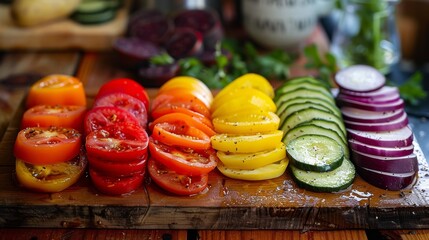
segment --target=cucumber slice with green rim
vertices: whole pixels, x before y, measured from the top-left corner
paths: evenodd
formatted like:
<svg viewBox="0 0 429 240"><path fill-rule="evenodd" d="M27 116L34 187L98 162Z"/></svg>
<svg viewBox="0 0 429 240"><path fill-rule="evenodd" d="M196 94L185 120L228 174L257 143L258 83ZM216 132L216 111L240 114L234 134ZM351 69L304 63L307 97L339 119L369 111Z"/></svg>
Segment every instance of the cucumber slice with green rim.
<svg viewBox="0 0 429 240"><path fill-rule="evenodd" d="M325 136L331 138L337 142L343 149L344 154L348 159L349 155L349 151L348 147L347 142L344 142L344 141L338 133L330 129L329 129L312 124L306 122L298 125L286 133L283 138L282 141L285 145L288 145L292 140L305 135L320 135Z"/></svg>
<svg viewBox="0 0 429 240"><path fill-rule="evenodd" d="M293 179L294 179L298 186L312 191L319 192L336 192L348 188L352 184L355 177L356 171L354 165L348 159L344 159L340 167L328 172L317 172L302 170L290 164L290 171Z"/></svg>
<svg viewBox="0 0 429 240"><path fill-rule="evenodd" d="M284 109L282 112L277 113L280 119L280 126L282 125L286 118L298 111L309 108L310 107L317 109L323 110L324 111L329 112L332 114L334 114L331 110L323 105L322 105L315 103L309 102L311 103L300 103L292 104Z"/></svg>
<svg viewBox="0 0 429 240"><path fill-rule="evenodd" d="M341 165L344 157L343 147L335 140L327 136L310 134L300 136L290 141L286 146L287 155L292 164L299 169L311 171L322 172L332 171Z"/></svg>
<svg viewBox="0 0 429 240"><path fill-rule="evenodd" d="M331 96L315 90L304 88L301 87L296 89L292 92L290 92L286 94L281 95L275 102L277 107L279 107L282 103L295 98L304 96L306 97L319 98L331 103L331 104L335 105L335 101L333 97Z"/></svg>
<svg viewBox="0 0 429 240"><path fill-rule="evenodd" d="M311 119L313 120L303 122L298 125L296 126L298 126L306 124L310 124L327 129L329 129L333 131L338 134L344 143L347 144L347 137L346 137L337 123L324 119Z"/></svg>
<svg viewBox="0 0 429 240"><path fill-rule="evenodd" d="M99 24L104 23L110 21L116 17L117 10L109 10L111 9L104 11L96 13L77 13L73 14L71 18L75 21L82 24Z"/></svg>
<svg viewBox="0 0 429 240"><path fill-rule="evenodd" d="M332 112L340 118L342 118L342 114L339 108L331 103L323 99L310 97L296 97L298 98L291 99L282 103L277 109L277 114L280 115L285 109L287 107L290 105L298 103L314 103L322 105L329 109Z"/></svg>
<svg viewBox="0 0 429 240"><path fill-rule="evenodd" d="M303 82L310 83L315 84L313 85L318 85L323 86L326 88L328 88L325 83L319 80L312 77L298 77L296 78L292 78L283 83L278 89L280 89L284 86L294 84L298 84Z"/></svg>
<svg viewBox="0 0 429 240"><path fill-rule="evenodd" d="M285 94L288 94L294 91L299 88L304 88L314 90L322 93L328 96L333 97L329 90L325 87L326 86L316 84L308 81L309 80L304 80L306 81L301 81L295 84L296 83L284 85L277 89L275 93L278 96Z"/></svg>
<svg viewBox="0 0 429 240"><path fill-rule="evenodd" d="M345 126L342 120L335 115L329 112L318 109L311 107L306 108L308 109L304 109L294 113L285 119L284 123L282 124L280 128L284 131L286 132L303 122L309 121L315 119L323 119L329 121L335 122L340 128L343 134L347 135Z"/></svg>

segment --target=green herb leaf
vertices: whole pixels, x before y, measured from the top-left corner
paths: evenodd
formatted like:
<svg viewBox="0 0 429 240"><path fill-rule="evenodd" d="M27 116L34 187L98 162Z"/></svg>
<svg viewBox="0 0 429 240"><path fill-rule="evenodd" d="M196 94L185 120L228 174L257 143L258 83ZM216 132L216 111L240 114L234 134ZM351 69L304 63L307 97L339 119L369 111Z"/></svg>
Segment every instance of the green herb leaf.
<svg viewBox="0 0 429 240"><path fill-rule="evenodd" d="M305 65L306 69L313 69L317 70L319 74L319 78L323 83L329 87L334 87L333 79L333 75L337 72L338 68L336 58L332 53L328 52L322 57L319 52L317 45L313 44L305 47L304 52L307 61Z"/></svg>
<svg viewBox="0 0 429 240"><path fill-rule="evenodd" d="M151 64L158 65L164 65L171 64L175 61L174 60L168 53L162 53L162 54L151 57L150 62Z"/></svg>
<svg viewBox="0 0 429 240"><path fill-rule="evenodd" d="M400 92L401 97L406 101L412 105L416 105L418 104L420 100L424 99L427 95L422 85L423 75L419 72L415 72L413 75L402 84L398 87Z"/></svg>

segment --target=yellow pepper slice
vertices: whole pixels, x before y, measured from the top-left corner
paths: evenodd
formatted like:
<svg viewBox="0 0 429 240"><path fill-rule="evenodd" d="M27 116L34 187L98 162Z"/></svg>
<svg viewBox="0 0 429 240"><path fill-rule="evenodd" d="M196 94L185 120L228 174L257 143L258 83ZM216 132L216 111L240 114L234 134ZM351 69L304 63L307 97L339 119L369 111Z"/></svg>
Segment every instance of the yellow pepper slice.
<svg viewBox="0 0 429 240"><path fill-rule="evenodd" d="M257 89L263 92L271 98L275 97L274 96L274 90L272 86L268 80L262 76L254 73L249 73L241 76L234 80L224 88L216 95L214 101L216 98L220 98L223 95L238 88L252 88Z"/></svg>
<svg viewBox="0 0 429 240"><path fill-rule="evenodd" d="M247 170L240 169L236 169L225 167L225 165L221 162L218 163L217 167L220 172L226 176L235 179L254 181L271 179L276 178L282 175L285 171L288 165L289 161L286 157L282 160L259 168Z"/></svg>
<svg viewBox="0 0 429 240"><path fill-rule="evenodd" d="M263 133L251 135L225 134L218 134L211 137L211 143L213 148L219 151L234 153L252 153L264 151L272 149L281 141L283 134L282 130L277 130L267 133Z"/></svg>
<svg viewBox="0 0 429 240"><path fill-rule="evenodd" d="M223 105L223 104L228 103L233 99L240 97L248 98L248 97L256 95L256 96L267 99L265 100L268 101L273 101L270 97L263 92L257 89L251 88L234 88L227 92L226 92L218 97L218 94L213 100L213 102L211 106L212 112L213 112L218 108Z"/></svg>
<svg viewBox="0 0 429 240"><path fill-rule="evenodd" d="M286 158L286 148L283 142L279 142L274 149L253 153L231 153L219 151L217 152L217 156L224 165L229 168L240 169L248 169L248 170L262 167L266 165L274 163Z"/></svg>
<svg viewBox="0 0 429 240"><path fill-rule="evenodd" d="M213 119L212 121L214 128L217 133L243 134L252 134L270 132L274 131L278 129L280 123L280 119L275 113L260 110L258 111L241 112L231 115L224 115Z"/></svg>
<svg viewBox="0 0 429 240"><path fill-rule="evenodd" d="M238 112L250 111L263 110L263 111L276 112L277 107L271 98L261 92L260 94L250 95L248 94L238 95L235 97L226 101L221 105L212 111L212 119L220 116L226 116L234 114Z"/></svg>

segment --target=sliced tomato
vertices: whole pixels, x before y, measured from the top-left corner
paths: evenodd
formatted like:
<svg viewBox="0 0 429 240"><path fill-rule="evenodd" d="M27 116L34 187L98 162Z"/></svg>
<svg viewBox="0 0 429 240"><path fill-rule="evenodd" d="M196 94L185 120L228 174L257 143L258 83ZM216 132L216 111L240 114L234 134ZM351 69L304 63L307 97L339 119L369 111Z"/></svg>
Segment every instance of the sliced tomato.
<svg viewBox="0 0 429 240"><path fill-rule="evenodd" d="M19 159L16 160L16 178L23 187L36 191L43 192L59 192L64 190L78 181L86 169L87 163L85 152L83 150L76 157L68 161L54 164L40 165L34 165L23 161Z"/></svg>
<svg viewBox="0 0 429 240"><path fill-rule="evenodd" d="M226 176L235 179L254 181L265 180L276 178L282 175L285 171L288 165L289 161L287 158L283 159L283 160L254 169L245 169L247 170L240 169L228 168L220 162L217 167L220 172Z"/></svg>
<svg viewBox="0 0 429 240"><path fill-rule="evenodd" d="M124 93L132 96L138 99L143 102L147 110L149 109L149 97L144 87L137 82L131 79L127 78L117 78L119 79L114 79L102 85L97 94L95 100L96 101L100 98L107 95L114 93Z"/></svg>
<svg viewBox="0 0 429 240"><path fill-rule="evenodd" d="M177 95L182 96L189 93L196 97L197 99L203 103L204 103L207 108L210 108L213 98L211 92L210 93L209 91L210 95L198 89L194 89L189 87L190 86L185 84L180 87L178 86L174 88L159 90L158 95L162 94L173 95Z"/></svg>
<svg viewBox="0 0 429 240"><path fill-rule="evenodd" d="M86 108L85 106L59 105L37 105L25 111L22 118L21 124L21 128L34 127L47 127L52 126L72 128L82 131L83 129L83 119L85 114Z"/></svg>
<svg viewBox="0 0 429 240"><path fill-rule="evenodd" d="M144 173L146 166L147 155L138 160L126 162L110 161L94 156L89 155L88 157L89 165L91 168L102 174L106 176L115 177L125 177L133 175L139 173Z"/></svg>
<svg viewBox="0 0 429 240"><path fill-rule="evenodd" d="M78 155L82 144L81 135L77 130L69 128L55 127L29 127L31 128L26 128L20 131L17 136L14 147L14 153L15 157L21 159L22 161L36 165L51 164L69 161Z"/></svg>
<svg viewBox="0 0 429 240"><path fill-rule="evenodd" d="M178 76L171 79L162 85L159 90L159 93L173 89L177 89L178 88L191 90L192 92L196 92L200 93L205 100L209 103L208 107L210 107L211 103L213 100L213 96L209 88L201 81L195 78L188 76Z"/></svg>
<svg viewBox="0 0 429 240"><path fill-rule="evenodd" d="M199 151L189 148L181 148L169 146L162 143L153 139L150 139L149 144L149 150L153 158L160 162L164 165L180 174L184 174L193 176L208 173L216 167L218 160L216 153L212 148L203 151Z"/></svg>
<svg viewBox="0 0 429 240"><path fill-rule="evenodd" d="M86 98L85 93L82 82L71 76L54 74L56 75L50 75L43 78L33 84L29 91L26 102L26 107L30 108L37 105L71 105L86 106Z"/></svg>
<svg viewBox="0 0 429 240"><path fill-rule="evenodd" d="M236 153L254 153L269 150L273 148L273 144L277 144L282 140L283 132L279 130L274 131L266 133L260 133L252 135L226 134L217 134L211 138L212 147L217 150L225 152Z"/></svg>
<svg viewBox="0 0 429 240"><path fill-rule="evenodd" d="M230 115L221 116L213 119L213 123L215 130L219 133L242 134L253 134L271 132L279 129L280 119L276 114L272 112L258 110L256 111L241 112Z"/></svg>
<svg viewBox="0 0 429 240"><path fill-rule="evenodd" d="M208 175L204 174L195 176L191 176L179 174L153 159L149 157L148 164L148 172L152 180L159 186L168 192L173 193L179 195L192 195L197 194L204 191L207 187L208 183Z"/></svg>
<svg viewBox="0 0 429 240"><path fill-rule="evenodd" d="M175 95L173 91L168 93L162 93L157 95L152 102L152 106L151 110L153 111L157 109L158 107L175 106L186 108L199 113L203 115L208 118L210 118L210 111L208 107L195 96L190 93L186 93L182 95Z"/></svg>
<svg viewBox="0 0 429 240"><path fill-rule="evenodd" d="M142 185L144 178L144 173L138 173L131 176L118 178L116 177L110 177L102 174L98 172L91 168L89 168L89 174L91 178L92 182L97 189L101 192L108 195L122 195L131 193L137 189Z"/></svg>
<svg viewBox="0 0 429 240"><path fill-rule="evenodd" d="M99 130L93 131L87 135L85 144L88 155L111 161L122 162L137 161L145 157L147 153L148 139L149 139L146 131L138 125L124 123L115 125Z"/></svg>
<svg viewBox="0 0 429 240"><path fill-rule="evenodd" d="M153 119L156 119L164 115L172 113L182 113L192 117L193 118L206 125L213 129L213 126L210 120L210 119L199 113L186 108L175 105L165 105L165 104L161 106L153 110L152 109L151 115Z"/></svg>
<svg viewBox="0 0 429 240"><path fill-rule="evenodd" d="M95 101L93 106L94 108L98 107L107 106L118 107L127 111L133 115L139 122L142 127L146 129L148 121L148 116L147 109L143 102L136 98L128 94L122 93L112 93L99 98Z"/></svg>
<svg viewBox="0 0 429 240"><path fill-rule="evenodd" d="M88 111L85 117L84 127L86 135L93 131L103 129L107 127L114 126L123 123L133 124L139 126L140 124L136 118L130 113L120 108L116 107L98 107L92 109Z"/></svg>
<svg viewBox="0 0 429 240"><path fill-rule="evenodd" d="M199 118L190 116L186 114L182 113L171 113L162 116L156 119L150 124L149 129L153 131L153 128L156 124L165 122L169 123L182 125L184 124L190 126L195 127L202 131L210 137L216 134L216 132L211 128L202 122Z"/></svg>
<svg viewBox="0 0 429 240"><path fill-rule="evenodd" d="M184 147L199 150L204 150L210 148L210 137L202 131L195 127L189 125L184 122L174 123L162 122L154 125L152 135L153 139L163 143L167 145Z"/></svg>

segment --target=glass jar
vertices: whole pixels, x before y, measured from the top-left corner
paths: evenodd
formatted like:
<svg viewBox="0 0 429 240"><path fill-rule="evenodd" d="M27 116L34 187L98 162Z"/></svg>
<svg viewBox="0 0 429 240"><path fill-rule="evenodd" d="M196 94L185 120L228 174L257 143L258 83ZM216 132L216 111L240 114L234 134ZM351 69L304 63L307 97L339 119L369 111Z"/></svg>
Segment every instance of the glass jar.
<svg viewBox="0 0 429 240"><path fill-rule="evenodd" d="M385 74L389 72L391 66L399 61L400 57L400 46L396 23L396 6L399 0L346 0L343 4L343 14L341 19L334 34L331 46L331 51L336 57L341 68L344 67L357 64L363 64L372 66Z"/></svg>

